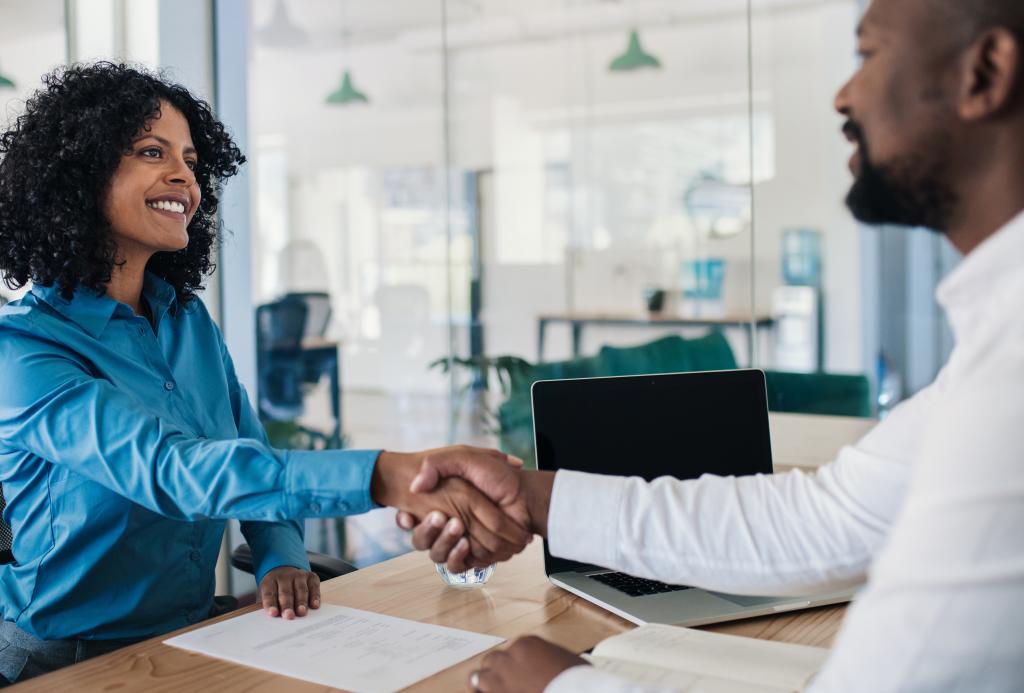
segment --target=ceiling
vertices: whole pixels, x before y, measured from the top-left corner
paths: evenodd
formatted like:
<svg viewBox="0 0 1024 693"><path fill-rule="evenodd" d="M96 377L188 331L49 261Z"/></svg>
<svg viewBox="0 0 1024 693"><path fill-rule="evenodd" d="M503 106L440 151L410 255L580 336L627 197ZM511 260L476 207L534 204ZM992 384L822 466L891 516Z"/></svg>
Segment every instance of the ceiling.
<svg viewBox="0 0 1024 693"><path fill-rule="evenodd" d="M275 10L282 3L292 24L306 34L301 43L287 46L293 50L335 49L341 43L351 46L399 41L410 48L435 49L440 47L442 22L446 19L448 48L470 47L567 37L571 35L621 31L626 28L662 27L669 24L700 22L747 14L748 0L515 0L335 0L251 0L251 18L258 45L269 46L273 41ZM753 0L754 11L779 11L846 1L842 0Z"/></svg>

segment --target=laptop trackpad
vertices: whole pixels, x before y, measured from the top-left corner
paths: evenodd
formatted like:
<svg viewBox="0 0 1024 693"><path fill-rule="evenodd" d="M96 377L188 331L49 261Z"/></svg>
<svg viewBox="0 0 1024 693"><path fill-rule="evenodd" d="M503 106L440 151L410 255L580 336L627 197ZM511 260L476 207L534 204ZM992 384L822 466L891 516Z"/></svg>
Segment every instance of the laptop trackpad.
<svg viewBox="0 0 1024 693"><path fill-rule="evenodd" d="M709 593L743 607L754 607L765 604L782 602L786 599L782 597L749 596L728 594L716 592Z"/></svg>

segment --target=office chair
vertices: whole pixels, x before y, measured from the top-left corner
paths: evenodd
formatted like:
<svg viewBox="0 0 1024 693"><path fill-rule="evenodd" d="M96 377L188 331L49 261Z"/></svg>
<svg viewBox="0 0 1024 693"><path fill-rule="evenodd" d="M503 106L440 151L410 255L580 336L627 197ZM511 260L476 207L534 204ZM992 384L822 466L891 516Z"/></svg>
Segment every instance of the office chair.
<svg viewBox="0 0 1024 693"><path fill-rule="evenodd" d="M13 535L10 527L2 517L2 514L6 507L6 502L3 493L2 486L0 486L0 564L5 564L13 562L12 543L13 539Z"/></svg>
<svg viewBox="0 0 1024 693"><path fill-rule="evenodd" d="M283 300L297 300L305 304L307 311L307 317L303 336L320 338L324 337L331 318L332 312L329 294L325 292L291 292L284 295Z"/></svg>
<svg viewBox="0 0 1024 693"><path fill-rule="evenodd" d="M310 563L311 570L323 581L353 572L357 570L355 566L341 559L324 554L307 550L307 557ZM247 544L241 544L232 552L231 559L232 566L237 569L250 574L255 574L255 569L251 549Z"/></svg>
<svg viewBox="0 0 1024 693"><path fill-rule="evenodd" d="M304 366L302 346L308 311L304 301L285 299L257 307L257 331L258 409L261 420L279 421L293 420L303 413L303 394L301 386L304 379Z"/></svg>

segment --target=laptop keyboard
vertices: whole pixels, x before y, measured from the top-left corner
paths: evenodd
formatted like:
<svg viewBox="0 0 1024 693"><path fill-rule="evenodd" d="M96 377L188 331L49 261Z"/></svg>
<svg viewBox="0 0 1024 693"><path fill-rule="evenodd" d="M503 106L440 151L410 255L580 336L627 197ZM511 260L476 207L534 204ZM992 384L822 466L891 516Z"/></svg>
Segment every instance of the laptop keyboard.
<svg viewBox="0 0 1024 693"><path fill-rule="evenodd" d="M654 580L640 578L617 572L590 575L591 578L631 596L643 596L692 589L688 586L671 585Z"/></svg>

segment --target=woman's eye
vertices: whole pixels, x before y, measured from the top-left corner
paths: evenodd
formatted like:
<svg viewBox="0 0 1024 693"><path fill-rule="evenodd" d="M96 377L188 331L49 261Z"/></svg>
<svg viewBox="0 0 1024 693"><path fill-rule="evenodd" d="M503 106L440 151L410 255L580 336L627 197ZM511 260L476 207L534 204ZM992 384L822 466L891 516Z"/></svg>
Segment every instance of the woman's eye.
<svg viewBox="0 0 1024 693"><path fill-rule="evenodd" d="M187 160L186 163L190 170L195 171L197 166L197 161L193 160Z"/></svg>
<svg viewBox="0 0 1024 693"><path fill-rule="evenodd" d="M140 151L140 154L145 157L152 158L158 158L161 156L161 152L159 148L152 147L146 148Z"/></svg>

